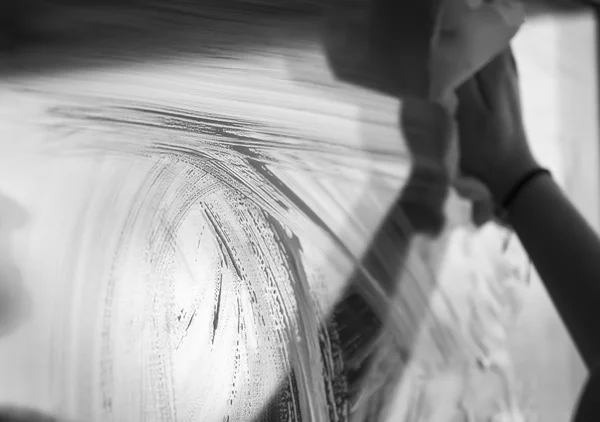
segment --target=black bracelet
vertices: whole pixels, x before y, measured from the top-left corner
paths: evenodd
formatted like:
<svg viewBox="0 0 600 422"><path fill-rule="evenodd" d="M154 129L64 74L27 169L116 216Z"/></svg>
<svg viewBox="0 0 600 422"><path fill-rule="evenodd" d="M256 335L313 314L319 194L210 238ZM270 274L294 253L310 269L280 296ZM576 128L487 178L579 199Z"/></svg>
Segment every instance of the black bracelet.
<svg viewBox="0 0 600 422"><path fill-rule="evenodd" d="M542 174L552 175L548 169L539 167L528 172L519 180L501 203L503 210L507 211L510 206L523 187L534 178Z"/></svg>

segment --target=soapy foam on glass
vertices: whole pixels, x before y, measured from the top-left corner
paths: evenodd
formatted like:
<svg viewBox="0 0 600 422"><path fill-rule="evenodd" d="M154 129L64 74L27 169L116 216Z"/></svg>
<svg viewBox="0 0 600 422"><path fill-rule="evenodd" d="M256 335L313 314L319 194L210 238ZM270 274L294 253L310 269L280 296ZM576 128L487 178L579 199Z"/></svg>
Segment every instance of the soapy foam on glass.
<svg viewBox="0 0 600 422"><path fill-rule="evenodd" d="M356 421L392 418L439 421L462 405L475 414L518 407L510 393L488 402L474 394L476 381L496 379L494 372L478 367L496 368L507 381L511 370L498 353L507 322L494 320L487 307L509 309L502 297L513 281L502 277L497 291L486 291L493 275L450 277L431 298L436 264L443 261L443 240L417 237L410 242L405 271L393 280L402 288L388 297L374 297L382 306L370 312L363 300L359 307L348 306L353 316L395 309L396 317L353 363L367 369L350 381L340 344L340 326L322 326L343 288L372 228L364 229L359 218L342 229L360 234L340 233L337 213L324 211L344 199L337 197L340 186L358 184L362 174L379 175L377 186L398 186L400 167L408 169L408 154L394 146L373 156L369 145L349 145L361 126L354 123L361 118L370 122L369 139L397 139L397 120L380 117L396 105L377 97L361 103L364 94L353 92L352 101L379 113L358 112L343 101L328 101L320 79L299 88L284 66L287 55L303 54L297 46L244 53L233 51L226 41L216 47L214 60L193 61L188 51L150 66L134 62L115 71L83 72L32 81L22 98L39 99L44 106L40 121L52 141L43 143L44 152L67 168L93 166L89 179L80 176L86 191L73 211L48 209L69 242L65 267L58 272L81 288L66 294L79 308L65 301L57 316L56 343L65 343L66 357L77 363L56 368L58 410L73 412L93 420L151 417L157 420L211 419L225 415L231 420L246 420L260 414L275 395L279 417L344 420L350 411ZM410 230L401 211L396 217L394 247L379 251L385 269L394 263ZM313 184L301 180L316 180L324 185L310 202L299 193L314 190ZM363 186L355 195L374 207L380 205ZM224 38L236 31L233 19L217 28ZM460 236L452 239L456 252L468 249L468 240ZM363 271L363 284L382 281ZM251 26L257 32L273 29L263 23ZM307 173L306 179L291 177L299 168ZM356 331L360 340L370 339L366 332ZM351 388L356 395L349 401L346 392ZM480 303L469 295L488 297ZM103 62L91 53L87 60ZM75 310L86 309L85 319ZM465 310L482 316L470 318Z"/></svg>

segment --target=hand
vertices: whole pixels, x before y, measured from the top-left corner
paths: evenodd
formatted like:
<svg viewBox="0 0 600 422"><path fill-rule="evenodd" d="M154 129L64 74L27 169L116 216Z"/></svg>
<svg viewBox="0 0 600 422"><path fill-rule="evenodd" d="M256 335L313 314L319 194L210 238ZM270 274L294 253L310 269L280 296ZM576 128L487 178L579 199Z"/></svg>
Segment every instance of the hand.
<svg viewBox="0 0 600 422"><path fill-rule="evenodd" d="M460 157L460 168L464 174L479 179L487 186L496 202L502 201L519 178L528 170L537 165L528 145L527 138L522 120L517 70L512 51L508 48L496 57L480 71L457 89L459 104L456 118L459 131Z"/></svg>

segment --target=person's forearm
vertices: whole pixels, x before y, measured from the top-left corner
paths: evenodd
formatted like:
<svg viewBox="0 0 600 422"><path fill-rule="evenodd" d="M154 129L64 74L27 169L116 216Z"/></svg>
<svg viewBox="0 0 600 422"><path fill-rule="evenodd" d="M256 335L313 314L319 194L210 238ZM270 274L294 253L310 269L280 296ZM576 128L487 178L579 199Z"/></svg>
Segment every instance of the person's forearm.
<svg viewBox="0 0 600 422"><path fill-rule="evenodd" d="M524 186L512 203L509 220L521 241L534 265L588 368L597 362L600 352L600 240L597 235L566 197L551 177L547 175L540 175Z"/></svg>

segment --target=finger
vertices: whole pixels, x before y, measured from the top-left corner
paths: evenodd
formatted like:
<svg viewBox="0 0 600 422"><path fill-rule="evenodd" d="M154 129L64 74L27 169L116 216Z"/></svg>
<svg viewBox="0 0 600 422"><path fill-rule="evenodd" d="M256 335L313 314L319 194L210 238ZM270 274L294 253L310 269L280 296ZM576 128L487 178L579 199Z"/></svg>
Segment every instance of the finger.
<svg viewBox="0 0 600 422"><path fill-rule="evenodd" d="M477 88L483 104L490 110L496 110L501 107L498 103L503 96L510 95L518 95L518 87L516 69L516 62L512 53L512 49L508 47L495 57L478 72L473 77L474 84Z"/></svg>
<svg viewBox="0 0 600 422"><path fill-rule="evenodd" d="M511 48L509 47L508 51L506 52L507 68L506 76L508 76L511 84L516 91L518 91L518 85L519 77L518 66L517 61Z"/></svg>
<svg viewBox="0 0 600 422"><path fill-rule="evenodd" d="M514 53L511 46L509 46L506 53L509 57L509 60L512 66L512 68L515 74L518 74L518 70L517 63L515 58Z"/></svg>
<svg viewBox="0 0 600 422"><path fill-rule="evenodd" d="M492 58L492 59L456 90L459 100L466 108L479 107L485 107L488 109L494 109L494 99L498 89L500 89L499 78L506 76L510 68L514 71L510 73L516 73L516 63L510 45L500 53Z"/></svg>
<svg viewBox="0 0 600 422"><path fill-rule="evenodd" d="M491 199L491 195L488 188L486 187L484 183L473 177L468 176L463 174L454 182L454 186L459 196L466 199L473 201L486 201Z"/></svg>
<svg viewBox="0 0 600 422"><path fill-rule="evenodd" d="M509 46L490 60L490 62L483 67L479 73L479 77L481 82L489 86L489 88L495 88L502 89L501 83L506 82L511 82L517 74L516 60L515 59L511 47Z"/></svg>
<svg viewBox="0 0 600 422"><path fill-rule="evenodd" d="M464 135L463 130L473 128L473 125L479 125L478 121L486 117L491 111L483 95L475 74L474 76L461 85L456 91L458 102L454 117L458 125L459 137Z"/></svg>
<svg viewBox="0 0 600 422"><path fill-rule="evenodd" d="M480 227L487 223L487 222L495 220L495 208L493 202L490 200L483 200L481 201L477 201L473 203L471 214L472 222L476 227Z"/></svg>
<svg viewBox="0 0 600 422"><path fill-rule="evenodd" d="M487 107L481 92L480 85L476 79L476 74L470 78L457 88L456 93L459 101L458 110L459 115L468 110L477 109L483 107Z"/></svg>
<svg viewBox="0 0 600 422"><path fill-rule="evenodd" d="M459 196L466 199L470 200L472 204L471 211L471 218L472 222L476 227L480 227L489 221L493 220L494 216L494 203L491 194L488 189L483 183L476 179L464 176L463 176L455 182L454 186Z"/></svg>
<svg viewBox="0 0 600 422"><path fill-rule="evenodd" d="M480 109L483 107L488 110L495 110L496 106L495 102L499 95L507 95L506 91L509 86L513 92L515 90L518 77L516 63L511 47L510 46L494 57L481 69L465 82L459 86L456 92L459 99L458 117L464 114L468 114L472 113L474 109Z"/></svg>
<svg viewBox="0 0 600 422"><path fill-rule="evenodd" d="M521 105L519 79L516 61L512 49L509 47L499 55L493 59L487 67L483 69L478 76L478 80L482 94L488 101L493 111L507 113L511 115L520 113Z"/></svg>

